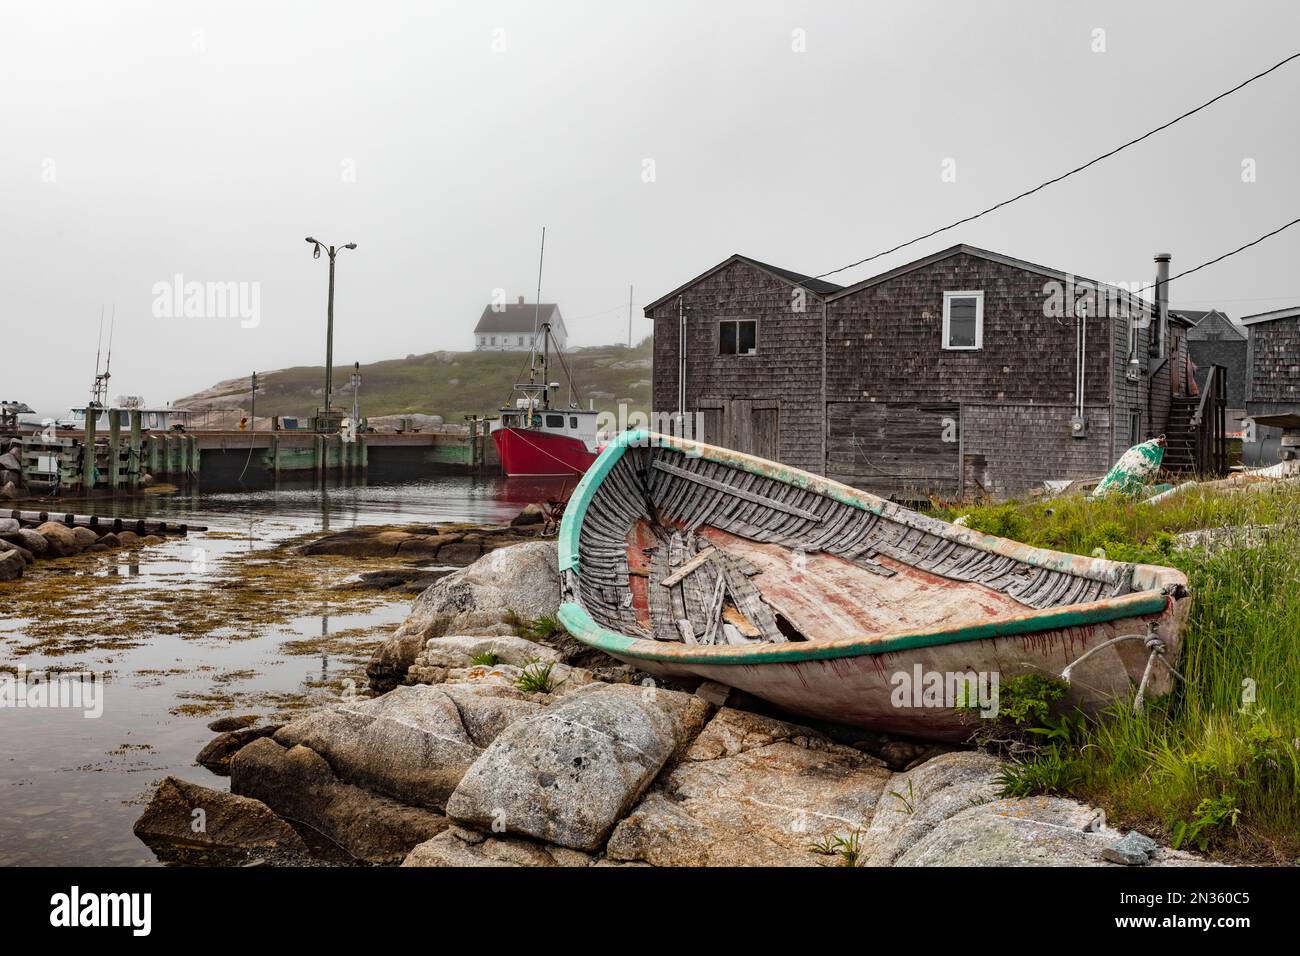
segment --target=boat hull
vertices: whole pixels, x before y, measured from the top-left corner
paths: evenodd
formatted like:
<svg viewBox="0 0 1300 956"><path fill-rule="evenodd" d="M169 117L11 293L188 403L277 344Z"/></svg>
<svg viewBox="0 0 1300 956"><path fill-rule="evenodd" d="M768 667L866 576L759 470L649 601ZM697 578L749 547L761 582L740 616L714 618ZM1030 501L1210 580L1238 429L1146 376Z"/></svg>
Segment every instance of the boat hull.
<svg viewBox="0 0 1300 956"><path fill-rule="evenodd" d="M537 430L505 427L493 430L492 435L504 473L509 477L533 476L537 477L582 475L596 459L597 455L589 450L581 439Z"/></svg>
<svg viewBox="0 0 1300 956"><path fill-rule="evenodd" d="M560 533L560 567L564 577L560 621L575 638L655 676L710 679L758 696L795 715L942 740L966 741L984 716L996 716L997 688L1022 673L1058 676L1070 669L1069 695L1076 706L1091 714L1132 695L1139 685L1148 699L1170 691L1181 633L1190 608L1185 577L1176 570L1052 552L941 522L832 481L734 452L657 434L622 434L581 481L567 507ZM696 594L732 594L731 618L763 629L765 611L752 600L754 592L775 611L783 634L765 631L752 640L719 639L718 596L711 617L699 615L700 600L668 598L711 560L745 572ZM767 559L788 547L786 567ZM627 561L610 558L625 546Z"/></svg>
<svg viewBox="0 0 1300 956"><path fill-rule="evenodd" d="M969 741L982 719L997 717L997 692L1010 678L1031 673L1059 676L1066 667L1110 639L1125 634L1150 634L1175 647L1190 604L1181 600L1158 613L1087 625L1055 628L1025 634L926 646L874 654L869 646L848 647L844 657L709 662L686 654L674 661L674 646L634 647L610 656L662 678L710 680L757 696L794 715L888 732L953 742ZM1125 641L1098 650L1072 670L1068 700L1085 713L1095 714L1116 700L1131 698L1150 657L1143 641ZM1156 662L1145 689L1147 699L1172 690L1170 669ZM561 608L560 619L582 640L576 604ZM949 693L949 686L969 689L970 708L954 706L966 695Z"/></svg>

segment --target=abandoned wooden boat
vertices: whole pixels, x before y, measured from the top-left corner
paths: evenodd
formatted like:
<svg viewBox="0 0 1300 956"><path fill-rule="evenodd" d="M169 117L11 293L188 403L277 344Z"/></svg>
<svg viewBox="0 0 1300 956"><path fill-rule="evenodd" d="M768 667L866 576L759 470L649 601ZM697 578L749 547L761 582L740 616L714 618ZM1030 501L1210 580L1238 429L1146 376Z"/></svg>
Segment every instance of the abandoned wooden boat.
<svg viewBox="0 0 1300 956"><path fill-rule="evenodd" d="M941 521L825 478L737 452L637 430L613 441L583 477L566 508L560 532L561 622L575 638L654 675L709 679L753 694L795 714L935 739L964 740L973 730L972 706L990 715L996 711L996 688L1011 677L1029 672L1068 677L1074 702L1090 712L1120 698L1159 696L1170 689L1180 633L1190 606L1185 577L1175 569L1115 562L1039 549Z"/></svg>

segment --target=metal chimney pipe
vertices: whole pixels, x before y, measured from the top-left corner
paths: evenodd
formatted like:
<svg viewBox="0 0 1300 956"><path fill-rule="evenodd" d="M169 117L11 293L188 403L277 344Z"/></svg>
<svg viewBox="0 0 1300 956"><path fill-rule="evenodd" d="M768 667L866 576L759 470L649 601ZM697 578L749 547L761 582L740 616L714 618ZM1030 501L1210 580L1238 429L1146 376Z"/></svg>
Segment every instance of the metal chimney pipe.
<svg viewBox="0 0 1300 956"><path fill-rule="evenodd" d="M1168 315L1169 293L1168 286L1170 270L1171 254L1167 253L1160 253L1155 256L1156 270L1156 324L1158 336L1158 347L1154 354L1162 358L1167 353L1168 333Z"/></svg>

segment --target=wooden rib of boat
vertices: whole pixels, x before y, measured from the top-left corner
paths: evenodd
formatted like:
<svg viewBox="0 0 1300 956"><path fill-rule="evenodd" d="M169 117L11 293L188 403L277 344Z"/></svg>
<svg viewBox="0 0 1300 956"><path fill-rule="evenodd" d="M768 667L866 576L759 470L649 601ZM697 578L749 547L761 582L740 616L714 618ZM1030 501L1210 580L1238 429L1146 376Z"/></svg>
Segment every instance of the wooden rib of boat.
<svg viewBox="0 0 1300 956"><path fill-rule="evenodd" d="M672 436L635 430L613 441L583 477L566 508L560 532L561 622L575 638L654 675L708 679L754 694L792 713L882 730L958 741L971 735L973 718L960 695L923 693L917 686L975 688L967 679L998 681L1029 672L1069 676L1074 703L1092 712L1141 688L1147 698L1167 692L1190 602L1184 575L1173 569L1115 562L1039 549L934 519L846 485L762 459Z"/></svg>

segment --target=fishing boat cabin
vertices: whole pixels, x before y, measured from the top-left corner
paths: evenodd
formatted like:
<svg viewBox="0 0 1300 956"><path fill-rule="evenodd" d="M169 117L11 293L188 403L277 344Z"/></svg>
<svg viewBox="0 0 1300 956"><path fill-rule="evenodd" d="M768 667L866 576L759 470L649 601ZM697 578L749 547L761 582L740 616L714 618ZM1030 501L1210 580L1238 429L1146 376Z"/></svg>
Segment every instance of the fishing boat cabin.
<svg viewBox="0 0 1300 956"><path fill-rule="evenodd" d="M187 409L166 407L149 407L130 397L121 397L114 406L98 405L71 408L71 420L65 424L80 431L85 428L88 414L94 413L96 431L106 431L109 427L109 410L121 411L120 420L124 427L130 422L130 412L139 412L141 417L141 429L155 431L182 430L189 427L193 413Z"/></svg>

